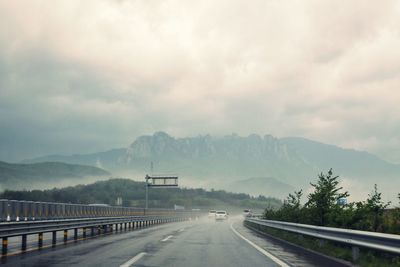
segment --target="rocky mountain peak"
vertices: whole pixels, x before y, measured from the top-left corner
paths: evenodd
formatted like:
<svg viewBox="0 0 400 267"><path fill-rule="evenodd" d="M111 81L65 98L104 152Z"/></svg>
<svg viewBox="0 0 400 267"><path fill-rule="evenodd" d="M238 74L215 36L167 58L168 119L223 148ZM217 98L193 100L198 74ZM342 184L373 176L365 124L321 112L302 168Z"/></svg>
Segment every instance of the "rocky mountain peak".
<svg viewBox="0 0 400 267"><path fill-rule="evenodd" d="M299 160L297 154L286 146L286 144L281 144L279 140L269 135L262 137L256 134L252 134L246 137L241 137L236 134L220 137L213 137L209 135L205 135L201 136L184 138L174 138L164 132L157 132L151 136L142 136L135 140L127 150L126 158L128 163L135 158L166 158L170 157L187 158L202 158L204 157L234 159L251 159L255 158L266 159L281 159L286 160L295 159Z"/></svg>

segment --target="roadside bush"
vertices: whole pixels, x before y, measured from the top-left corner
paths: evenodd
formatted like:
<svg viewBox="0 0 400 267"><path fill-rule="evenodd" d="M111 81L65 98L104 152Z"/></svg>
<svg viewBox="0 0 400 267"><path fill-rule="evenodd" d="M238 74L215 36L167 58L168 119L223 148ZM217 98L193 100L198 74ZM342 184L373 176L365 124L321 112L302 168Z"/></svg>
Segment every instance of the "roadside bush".
<svg viewBox="0 0 400 267"><path fill-rule="evenodd" d="M334 176L331 168L326 174L320 172L316 183L310 183L314 190L307 197L307 202L303 205L301 205L302 190L289 194L284 203L279 209L274 209L270 207L266 208L264 214L265 219L334 227L380 232L400 234L400 193L399 196L399 206L393 209L387 209L391 202L384 202L376 184L366 200L360 202L346 203L340 200L346 199L350 194L339 186L339 176Z"/></svg>

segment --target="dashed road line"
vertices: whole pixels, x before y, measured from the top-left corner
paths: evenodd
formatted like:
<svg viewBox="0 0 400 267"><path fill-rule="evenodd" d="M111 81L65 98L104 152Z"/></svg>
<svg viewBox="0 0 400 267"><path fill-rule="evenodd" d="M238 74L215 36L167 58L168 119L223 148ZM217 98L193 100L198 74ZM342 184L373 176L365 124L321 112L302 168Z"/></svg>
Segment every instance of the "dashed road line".
<svg viewBox="0 0 400 267"><path fill-rule="evenodd" d="M254 243L246 238L238 232L233 228L233 223L231 223L230 227L233 232L256 249L264 255L266 256L279 265L279 266L284 267L290 267L289 265L281 260L264 249Z"/></svg>
<svg viewBox="0 0 400 267"><path fill-rule="evenodd" d="M138 261L144 256L148 253L145 252L142 252L138 254L126 262L119 266L122 267L129 267L134 264L134 263Z"/></svg>
<svg viewBox="0 0 400 267"><path fill-rule="evenodd" d="M163 242L164 242L168 240L174 236L170 235L165 238L160 241Z"/></svg>

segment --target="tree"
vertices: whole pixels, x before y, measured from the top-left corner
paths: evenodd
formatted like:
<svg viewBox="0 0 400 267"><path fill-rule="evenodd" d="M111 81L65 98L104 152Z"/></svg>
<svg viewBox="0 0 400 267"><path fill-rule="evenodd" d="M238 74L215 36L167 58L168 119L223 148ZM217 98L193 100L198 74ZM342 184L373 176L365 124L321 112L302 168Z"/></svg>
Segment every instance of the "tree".
<svg viewBox="0 0 400 267"><path fill-rule="evenodd" d="M270 205L268 205L265 209L264 211L263 218L269 220L274 220L276 219L276 215L277 209Z"/></svg>
<svg viewBox="0 0 400 267"><path fill-rule="evenodd" d="M300 223L301 205L300 203L302 195L303 194L301 189L300 191L296 191L292 194L290 193L284 201L283 205L278 209L273 208L275 207L269 206L267 207L264 212L264 217L265 219L285 221L294 222L298 223L299 221Z"/></svg>
<svg viewBox="0 0 400 267"><path fill-rule="evenodd" d="M284 201L284 207L290 207L288 208L298 209L300 208L300 204L301 198L303 194L302 190L298 190L300 191L295 191L294 194L289 193L288 197Z"/></svg>
<svg viewBox="0 0 400 267"><path fill-rule="evenodd" d="M339 199L348 197L349 195L347 191L343 193L340 192L343 188L339 186L338 176L333 176L333 172L331 168L326 175L322 173L319 174L317 184L310 183L313 188L314 188L314 192L309 194L307 204L306 202L305 207L309 209L310 215L309 219L312 223L323 226L329 222L329 214L334 210L341 209L341 207L338 203Z"/></svg>
<svg viewBox="0 0 400 267"><path fill-rule="evenodd" d="M365 207L368 213L369 220L370 226L370 230L375 231L376 231L381 227L383 219L383 215L384 211L390 204L390 202L386 203L382 201L381 193L379 193L377 188L377 184L375 184L374 187L373 191L367 196L369 196L365 203Z"/></svg>
<svg viewBox="0 0 400 267"><path fill-rule="evenodd" d="M290 193L284 202L284 203L280 211L282 219L282 220L287 221L296 222L296 223L300 222L301 208L301 198L303 194L302 190L298 190L300 191L295 191L293 195Z"/></svg>

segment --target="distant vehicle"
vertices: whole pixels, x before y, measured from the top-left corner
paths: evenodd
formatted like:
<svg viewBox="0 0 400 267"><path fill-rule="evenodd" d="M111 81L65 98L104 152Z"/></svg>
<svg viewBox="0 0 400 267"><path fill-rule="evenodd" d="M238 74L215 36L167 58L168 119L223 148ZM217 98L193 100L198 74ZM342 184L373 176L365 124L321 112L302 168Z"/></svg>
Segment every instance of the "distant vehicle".
<svg viewBox="0 0 400 267"><path fill-rule="evenodd" d="M252 213L252 211L248 209L245 209L243 212L243 216L246 217L251 217Z"/></svg>
<svg viewBox="0 0 400 267"><path fill-rule="evenodd" d="M223 220L227 219L228 215L226 211L216 211L215 215L215 219L218 220Z"/></svg>
<svg viewBox="0 0 400 267"><path fill-rule="evenodd" d="M210 218L214 218L216 213L216 210L209 210L208 217Z"/></svg>

